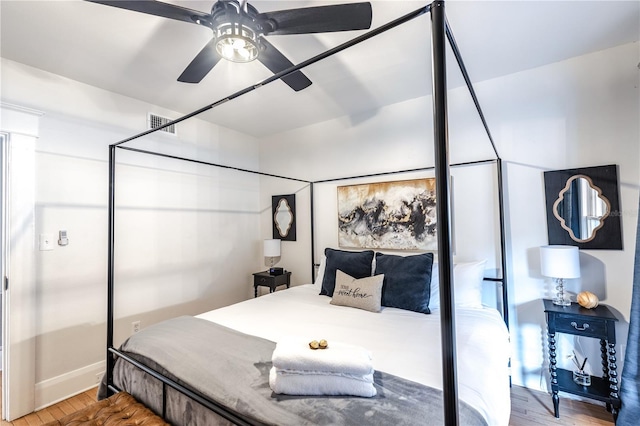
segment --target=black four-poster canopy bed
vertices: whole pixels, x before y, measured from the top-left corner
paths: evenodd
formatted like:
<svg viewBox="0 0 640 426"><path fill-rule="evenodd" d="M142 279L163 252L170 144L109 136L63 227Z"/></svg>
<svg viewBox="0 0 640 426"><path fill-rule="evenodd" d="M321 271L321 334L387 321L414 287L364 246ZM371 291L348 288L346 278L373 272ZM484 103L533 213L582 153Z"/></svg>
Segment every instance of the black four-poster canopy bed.
<svg viewBox="0 0 640 426"><path fill-rule="evenodd" d="M411 381L405 381L383 371L375 371L376 384L385 383L377 390L385 395L385 401L363 406L368 410L365 414L359 405L344 407L345 399L349 405L355 398L282 398L271 395L271 391L267 389L268 397L285 403L305 405L312 408L314 418L306 418L309 424L318 423L330 424L337 418L318 416L323 410L346 411L345 417L340 417L340 421L357 424L366 421L368 415L382 415L381 411L405 411L384 419L401 424L409 424L416 422L426 425L431 417L450 425L461 423L486 424L490 422L485 415L481 415L461 401L458 396L459 377L457 370L457 347L460 343L460 334L473 341L473 334L480 331L476 329L467 334L462 330L456 330L456 322L462 319L467 324L476 322L477 318L464 319L465 312L458 312L453 299L453 291L455 272L453 259L450 202L450 169L448 147L447 89L445 52L447 39L457 61L483 125L491 142L496 158L464 164L495 163L498 183L498 200L499 206L501 269L500 277L488 279L500 282L502 315L499 321L506 332L508 303L507 296L504 225L502 165L456 43L446 18L444 1L436 1L301 63L283 70L264 80L158 128L144 132L111 145L109 159L109 233L108 266L107 370L101 391L106 395L126 389L121 389L141 379L137 374L152 376L159 387L160 403L144 401L160 414L171 418L169 398L186 398L188 408L193 400L214 413L219 421L237 424L294 423L301 418L288 419L286 412L276 419L269 419L270 408L262 407L261 402L256 405L266 411L267 419L254 417L255 409L239 410L238 406L247 404L237 403L238 399L256 397L252 395L231 396L237 402L231 407L224 401L216 400L194 387L187 378L180 377L168 371L160 360L155 361L135 355L135 342L130 343L129 348L114 348L115 239L116 215L116 150L127 150L150 155L155 155L202 164L309 183L311 195L311 258L316 260L313 227L313 182L262 173L194 159L184 158L127 146L128 142L188 119L294 73L310 65L425 14L431 13L433 109L435 154L435 167L420 170L434 169L436 179L438 262L438 270L430 280L439 279L439 322L431 325L437 327L441 339L440 350L435 359L441 359L442 370L437 374L441 377L443 408L440 404L440 393L431 394L428 387L417 386ZM269 356L273 350L273 343L263 339L244 342L242 333L225 328L223 320L221 329L215 332L220 334L220 339L237 340L239 345L245 345L246 352L259 355ZM407 406L397 402L408 396L399 392L395 402L392 396L399 387L414 394L416 399ZM192 318L178 318L188 329L208 328ZM124 365L137 369L129 378L119 376ZM430 416L427 411L419 411L423 406L433 405L433 401L437 401L431 410L436 410L440 416ZM264 370L263 360L250 357L245 361ZM246 371L227 365L228 369L239 379ZM382 311L402 317L405 313L386 308ZM207 351L215 352L219 349L217 344L206 344ZM194 412L189 422L195 424L200 413ZM156 330L156 338L161 339L165 330ZM217 311L213 311L209 320L216 322ZM199 371L186 371L187 375L198 376ZM303 289L316 295L318 288ZM505 380L508 384L508 373L505 377L497 377L496 381ZM270 300L270 296L258 298L254 301ZM177 392L182 396L171 396L167 396L169 392ZM144 400L150 395L133 395ZM223 389L226 381L234 381L233 376L222 382ZM284 412L288 411L292 405L284 405ZM295 289L280 293L293 294ZM315 271L315 265L311 265L312 277ZM196 368L198 363L185 366ZM204 424L209 424L209 420L200 420ZM437 317L418 313L424 317ZM249 374L249 381L256 379ZM260 382L263 391L265 386L264 382ZM327 263L320 268L329 268ZM465 347L466 352L474 349ZM169 359L172 351L167 350ZM384 404L391 404L392 410ZM405 170L397 173L412 172ZM168 328L175 327L174 322ZM412 416L421 416L418 420ZM239 351L234 350L234 357ZM471 373L464 369L464 374ZM504 340L508 343L508 335ZM233 313L234 306L229 312ZM377 421L383 417L376 417Z"/></svg>

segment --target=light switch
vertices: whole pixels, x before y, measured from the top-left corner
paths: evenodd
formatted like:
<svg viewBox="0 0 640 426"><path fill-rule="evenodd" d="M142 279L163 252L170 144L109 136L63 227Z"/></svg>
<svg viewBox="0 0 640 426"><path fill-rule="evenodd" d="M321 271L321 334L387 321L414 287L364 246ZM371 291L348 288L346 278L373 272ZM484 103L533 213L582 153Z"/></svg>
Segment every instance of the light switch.
<svg viewBox="0 0 640 426"><path fill-rule="evenodd" d="M54 240L53 234L40 234L39 239L39 250L42 251L53 250L54 248L55 238Z"/></svg>

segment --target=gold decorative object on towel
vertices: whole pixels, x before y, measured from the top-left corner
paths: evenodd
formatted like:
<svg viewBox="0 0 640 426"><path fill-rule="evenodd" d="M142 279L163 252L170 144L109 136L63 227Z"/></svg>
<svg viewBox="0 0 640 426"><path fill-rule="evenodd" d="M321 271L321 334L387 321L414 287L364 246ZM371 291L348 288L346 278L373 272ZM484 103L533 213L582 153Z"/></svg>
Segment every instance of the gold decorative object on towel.
<svg viewBox="0 0 640 426"><path fill-rule="evenodd" d="M311 342L309 344L310 349L314 350L319 349L324 349L328 348L328 342L325 340L323 339L318 342L319 341L314 340Z"/></svg>
<svg viewBox="0 0 640 426"><path fill-rule="evenodd" d="M592 309L598 306L599 302L598 298L595 294L588 291L582 291L577 296L577 301L579 305L583 307L588 309Z"/></svg>

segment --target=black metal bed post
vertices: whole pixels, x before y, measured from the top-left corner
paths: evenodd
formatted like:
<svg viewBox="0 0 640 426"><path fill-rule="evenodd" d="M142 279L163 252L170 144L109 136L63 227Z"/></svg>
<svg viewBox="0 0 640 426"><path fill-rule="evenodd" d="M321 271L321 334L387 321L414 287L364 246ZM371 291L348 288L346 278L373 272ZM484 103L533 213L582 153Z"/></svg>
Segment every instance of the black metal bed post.
<svg viewBox="0 0 640 426"><path fill-rule="evenodd" d="M504 187L503 166L502 159L498 157L496 165L497 169L499 214L500 226L501 265L502 289L502 309L503 319L509 331L509 315L508 311L509 307L508 296L508 268L507 264L506 231L505 205L504 196Z"/></svg>
<svg viewBox="0 0 640 426"><path fill-rule="evenodd" d="M310 197L310 228L311 234L310 238L311 246L311 283L315 283L315 237L314 214L314 185L311 181L309 185Z"/></svg>
<svg viewBox="0 0 640 426"><path fill-rule="evenodd" d="M444 424L450 426L459 424L458 407L458 396L456 370L456 347L455 318L453 286L453 262L451 246L450 181L450 176L448 152L448 129L446 65L445 1L434 1L431 8L432 42L432 72L435 158L437 229L439 265L441 320L441 333L444 409Z"/></svg>
<svg viewBox="0 0 640 426"><path fill-rule="evenodd" d="M113 372L115 364L115 360L109 349L113 347L114 339L114 269L115 239L115 159L116 145L110 145L109 158L109 181L108 216L108 265L107 306L107 340L106 363L106 375L107 391L109 395L112 393L111 388L113 384Z"/></svg>

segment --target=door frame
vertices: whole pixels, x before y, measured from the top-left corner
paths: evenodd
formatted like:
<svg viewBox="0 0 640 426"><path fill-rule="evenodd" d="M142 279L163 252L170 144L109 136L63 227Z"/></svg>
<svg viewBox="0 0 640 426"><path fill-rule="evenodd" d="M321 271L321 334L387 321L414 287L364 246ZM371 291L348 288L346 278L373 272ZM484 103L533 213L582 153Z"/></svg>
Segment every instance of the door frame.
<svg viewBox="0 0 640 426"><path fill-rule="evenodd" d="M2 419L6 419L6 408L8 405L8 401L6 397L8 394L8 385L6 382L6 349L5 338L7 334L5 315L6 311L5 280L8 280L9 273L7 267L10 256L8 240L8 216L7 212L9 209L8 184L8 173L9 133L0 131L0 280L1 308L0 325L2 329L2 338L0 344L3 348L2 357L0 360L3 371L2 380L2 387L3 391L1 396L2 400Z"/></svg>
<svg viewBox="0 0 640 426"><path fill-rule="evenodd" d="M4 196L5 245L3 252L5 263L5 273L9 283L8 289L3 290L3 305L2 320L3 332L3 392L2 417L10 422L35 410L36 320L35 251L36 247L35 226L35 147L38 136L41 112L2 102L0 108L2 122L0 130L9 136L4 138L3 177L6 192Z"/></svg>

